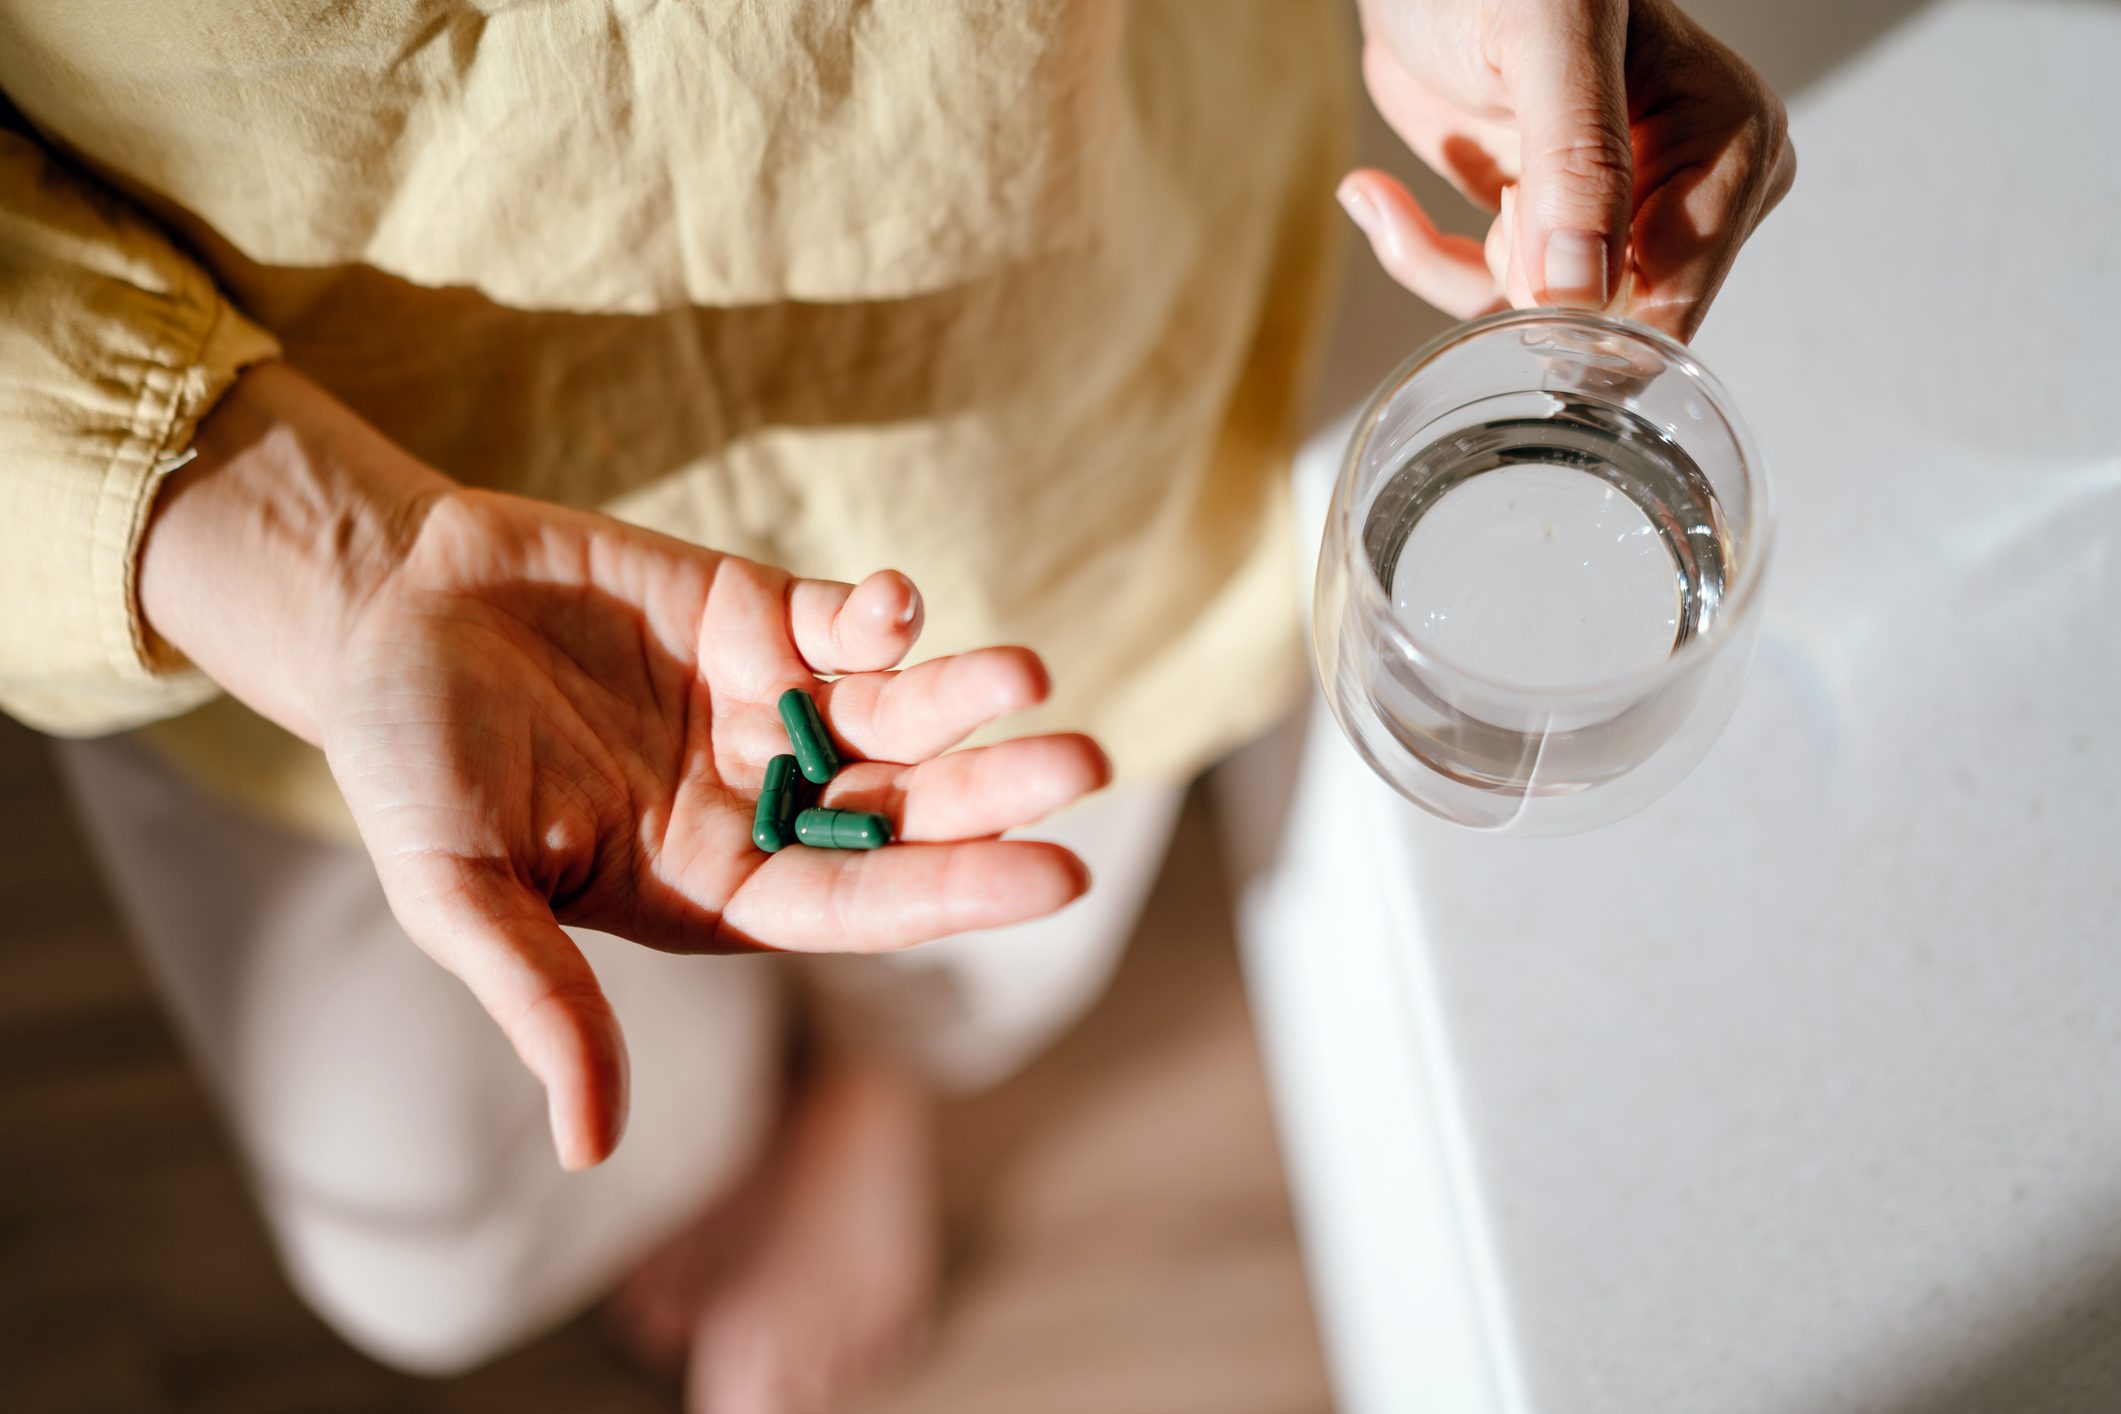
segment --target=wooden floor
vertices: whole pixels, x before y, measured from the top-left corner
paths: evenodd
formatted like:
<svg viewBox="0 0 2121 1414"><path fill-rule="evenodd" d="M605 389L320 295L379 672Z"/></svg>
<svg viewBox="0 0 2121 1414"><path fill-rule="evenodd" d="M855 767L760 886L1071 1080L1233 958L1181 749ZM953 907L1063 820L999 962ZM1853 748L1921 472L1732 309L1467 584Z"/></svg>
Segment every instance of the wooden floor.
<svg viewBox="0 0 2121 1414"><path fill-rule="evenodd" d="M1226 895L1205 810L1195 802L1115 990L1052 1054L1007 1087L953 1108L945 1123L945 1175L952 1276L945 1314L924 1362L863 1414L1303 1414L1329 1407L1230 936ZM217 1131L91 873L38 739L0 719L0 1411L230 1414L372 1414L376 1411L643 1414L676 1408L672 1392L630 1371L583 1321L468 1378L437 1384L396 1375L348 1350L295 1300L279 1273Z"/></svg>

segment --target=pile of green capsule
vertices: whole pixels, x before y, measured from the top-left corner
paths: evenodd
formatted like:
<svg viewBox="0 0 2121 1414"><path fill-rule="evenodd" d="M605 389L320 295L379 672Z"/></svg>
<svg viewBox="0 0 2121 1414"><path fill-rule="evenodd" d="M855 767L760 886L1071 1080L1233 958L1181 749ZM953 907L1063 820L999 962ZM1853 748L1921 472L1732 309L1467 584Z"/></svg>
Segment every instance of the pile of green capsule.
<svg viewBox="0 0 2121 1414"><path fill-rule="evenodd" d="M792 687L778 700L778 710L793 752L775 756L769 762L755 806L753 840L759 849L772 854L794 842L817 848L870 850L891 841L889 822L879 813L827 809L804 805L804 798L829 782L842 765L810 693Z"/></svg>

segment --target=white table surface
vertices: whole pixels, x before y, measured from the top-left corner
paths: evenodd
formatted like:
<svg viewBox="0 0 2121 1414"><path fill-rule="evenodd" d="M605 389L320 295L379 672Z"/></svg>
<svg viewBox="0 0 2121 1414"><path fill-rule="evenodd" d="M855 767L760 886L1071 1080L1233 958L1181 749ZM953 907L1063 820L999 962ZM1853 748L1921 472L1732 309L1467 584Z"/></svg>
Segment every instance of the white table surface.
<svg viewBox="0 0 2121 1414"><path fill-rule="evenodd" d="M1240 923L1338 1396L1346 1414L2081 1414L2121 1410L2121 5L1955 0L1911 13L1792 102L1800 182L1748 251L1698 345L1752 419L1778 480L1780 536L1760 659L1734 722L1693 778L1632 821L1568 840L1497 840L1430 821L1371 778L1327 723L1310 731L1285 840L1250 883ZM1398 330L1369 328L1346 341L1381 376ZM1308 494L1336 449L1330 433L1311 449Z"/></svg>

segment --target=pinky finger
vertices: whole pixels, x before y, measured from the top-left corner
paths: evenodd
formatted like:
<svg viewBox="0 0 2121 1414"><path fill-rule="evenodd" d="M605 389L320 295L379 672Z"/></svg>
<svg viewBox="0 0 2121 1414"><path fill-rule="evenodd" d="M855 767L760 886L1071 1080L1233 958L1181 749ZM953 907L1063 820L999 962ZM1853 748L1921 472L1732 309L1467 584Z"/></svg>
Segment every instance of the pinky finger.
<svg viewBox="0 0 2121 1414"><path fill-rule="evenodd" d="M1400 181L1380 171L1364 168L1348 175L1337 192L1342 205L1365 234L1379 262L1395 281L1447 314L1465 320L1503 307L1504 303L1480 241L1439 231Z"/></svg>
<svg viewBox="0 0 2121 1414"><path fill-rule="evenodd" d="M827 675L887 670L903 659L920 633L923 615L922 599L909 578L894 571L879 571L854 586L836 582L804 579L789 582L788 607L791 633L798 652L813 672Z"/></svg>

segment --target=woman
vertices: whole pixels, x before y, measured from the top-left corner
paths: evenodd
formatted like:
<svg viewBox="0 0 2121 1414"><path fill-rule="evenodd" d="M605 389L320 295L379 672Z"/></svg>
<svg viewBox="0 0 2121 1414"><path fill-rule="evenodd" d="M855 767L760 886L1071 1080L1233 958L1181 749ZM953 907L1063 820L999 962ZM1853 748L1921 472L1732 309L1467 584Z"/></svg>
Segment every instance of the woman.
<svg viewBox="0 0 2121 1414"><path fill-rule="evenodd" d="M1282 711L1298 678L1280 479L1328 280L1326 192L1339 152L1339 15L1285 2L1022 4L1002 15L805 1L745 7L185 0L149 7L0 0L1 480L9 510L0 557L0 706L77 744L62 754L95 846L228 1116L296 1285L346 1336L387 1361L434 1372L475 1364L617 1288L613 1309L645 1357L686 1366L695 1410L828 1408L890 1359L928 1306L934 1261L924 1121L930 1092L1003 1074L1093 995L1148 885L1186 778ZM1371 95L1416 151L1498 215L1485 244L1439 234L1395 182L1358 172L1341 198L1397 278L1457 315L1509 303L1615 304L1685 337L1792 168L1773 95L1665 0L1374 0L1362 7ZM750 799L783 740L774 701L807 685L850 763L825 803L885 811L902 843L874 853L753 849ZM883 952L944 937L919 953L822 963L677 954ZM949 749L1012 715L1035 734ZM997 837L1057 810L1052 843ZM918 637L943 656L895 673Z"/></svg>

